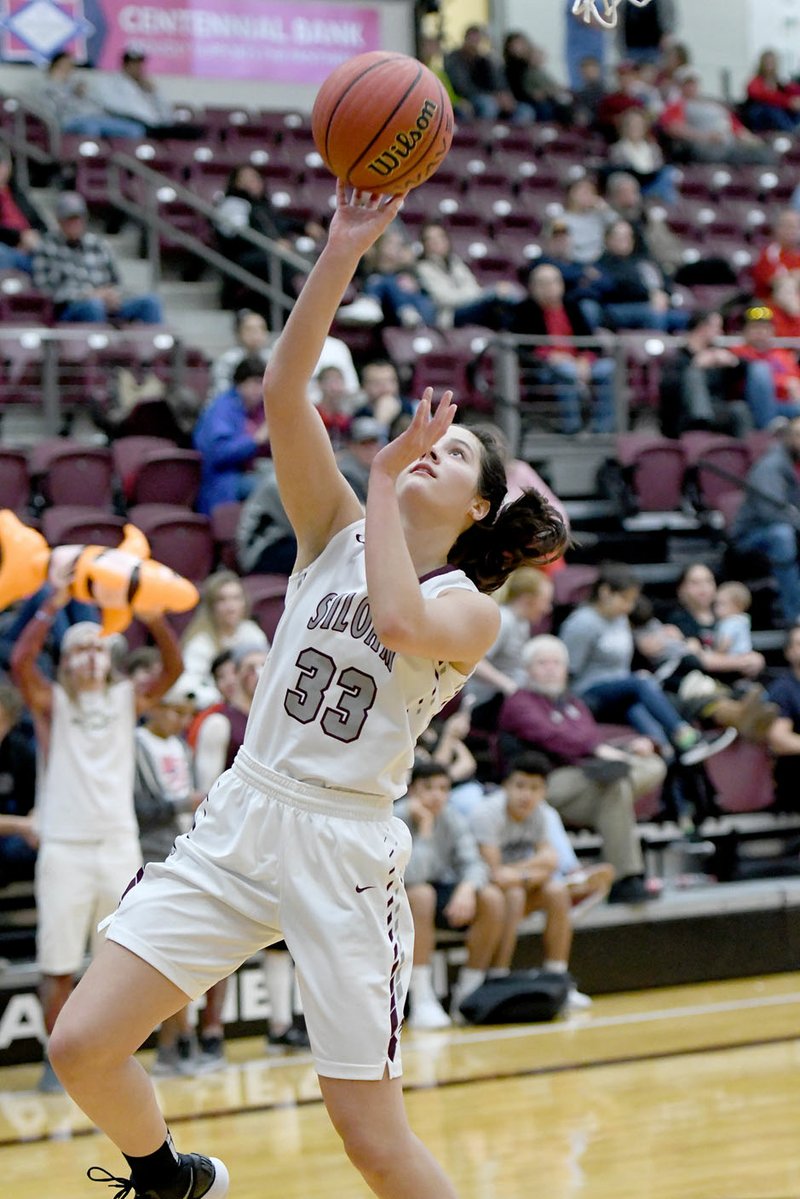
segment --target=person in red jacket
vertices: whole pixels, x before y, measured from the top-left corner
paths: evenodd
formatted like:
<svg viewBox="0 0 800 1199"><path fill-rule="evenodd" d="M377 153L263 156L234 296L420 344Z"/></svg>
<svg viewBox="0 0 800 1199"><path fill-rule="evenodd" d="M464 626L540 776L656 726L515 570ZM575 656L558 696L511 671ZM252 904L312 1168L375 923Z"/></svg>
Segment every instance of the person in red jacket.
<svg viewBox="0 0 800 1199"><path fill-rule="evenodd" d="M759 59L755 74L747 86L746 122L751 129L759 132L776 130L793 134L800 123L800 84L793 82L784 82L779 79L777 56L773 50L765 50Z"/></svg>
<svg viewBox="0 0 800 1199"><path fill-rule="evenodd" d="M792 208L787 208L781 211L775 223L773 240L763 249L752 271L756 297L768 301L772 300L776 281L787 274L800 280L800 212Z"/></svg>
<svg viewBox="0 0 800 1199"><path fill-rule="evenodd" d="M744 341L731 349L740 360L762 364L769 369L769 378L764 374L764 383L771 383L771 395L764 394L764 404L754 403L754 393L759 396L769 390L763 386L748 388L747 397L757 428L765 428L777 417L793 418L800 415L800 367L797 356L792 350L774 345L775 329L773 310L765 305L754 305L746 311L743 331Z"/></svg>

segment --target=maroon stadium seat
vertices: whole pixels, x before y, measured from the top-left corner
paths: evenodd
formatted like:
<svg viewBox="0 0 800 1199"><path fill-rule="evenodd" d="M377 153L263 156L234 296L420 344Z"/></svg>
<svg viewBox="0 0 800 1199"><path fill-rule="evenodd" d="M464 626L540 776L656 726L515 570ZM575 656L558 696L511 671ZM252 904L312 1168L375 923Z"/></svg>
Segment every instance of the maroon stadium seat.
<svg viewBox="0 0 800 1199"><path fill-rule="evenodd" d="M220 566L231 570L238 571L238 562L236 542L236 537L243 504L238 501L230 501L217 504L214 508L211 515L211 529Z"/></svg>
<svg viewBox="0 0 800 1199"><path fill-rule="evenodd" d="M196 500L200 485L202 459L198 451L171 448L151 450L141 459L130 484L129 499L130 504L175 504L191 509Z"/></svg>
<svg viewBox="0 0 800 1199"><path fill-rule="evenodd" d="M110 450L106 447L86 445L62 437L41 442L32 449L29 460L30 474L45 502L52 505L82 505L90 498L94 507L110 506L113 498L113 463Z"/></svg>
<svg viewBox="0 0 800 1199"><path fill-rule="evenodd" d="M30 483L28 471L27 456L23 451L0 446L0 508L8 508L19 513L27 506L30 494Z"/></svg>
<svg viewBox="0 0 800 1199"><path fill-rule="evenodd" d="M162 450L172 450L176 448L175 444L167 438L143 435L141 436L128 436L117 439L112 444L111 449L114 467L125 496L128 501L131 496L136 474L141 464L151 452Z"/></svg>
<svg viewBox="0 0 800 1199"><path fill-rule="evenodd" d="M685 449L680 442L650 434L631 433L618 436L616 442L617 458L625 471L641 511L674 511L681 506L686 465Z"/></svg>
<svg viewBox="0 0 800 1199"><path fill-rule="evenodd" d="M242 578L242 582L249 601L253 617L271 642L274 637L276 628L284 609L285 596L288 580L287 576L271 574L251 575Z"/></svg>
<svg viewBox="0 0 800 1199"><path fill-rule="evenodd" d="M214 557L214 545L208 518L175 505L161 504L143 504L132 507L128 514L129 521L142 531L150 543L152 558L170 567L193 582L198 583L206 579L213 569Z"/></svg>
<svg viewBox="0 0 800 1199"><path fill-rule="evenodd" d="M691 469L698 500L704 509L717 509L719 497L730 490L739 491L734 481L716 473L711 469L704 469L703 462L718 467L743 482L753 461L750 448L744 441L716 433L700 431L690 431L680 438L685 450L687 465Z"/></svg>
<svg viewBox="0 0 800 1199"><path fill-rule="evenodd" d="M123 537L124 519L105 510L81 505L59 505L46 509L42 516L42 532L50 545L71 544L85 544L115 547L119 545Z"/></svg>

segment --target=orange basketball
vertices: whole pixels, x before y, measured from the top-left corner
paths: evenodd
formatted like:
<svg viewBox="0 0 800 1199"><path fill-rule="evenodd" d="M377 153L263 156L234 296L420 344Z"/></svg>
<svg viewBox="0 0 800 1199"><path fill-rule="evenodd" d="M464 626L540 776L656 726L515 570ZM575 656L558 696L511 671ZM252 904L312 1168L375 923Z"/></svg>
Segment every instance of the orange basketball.
<svg viewBox="0 0 800 1199"><path fill-rule="evenodd" d="M333 175L355 188L380 193L399 194L417 186L432 176L447 155L453 137L454 119L450 99L438 78L418 60L399 53L378 51L356 56L337 67L320 87L312 112L312 129L316 146Z"/></svg>

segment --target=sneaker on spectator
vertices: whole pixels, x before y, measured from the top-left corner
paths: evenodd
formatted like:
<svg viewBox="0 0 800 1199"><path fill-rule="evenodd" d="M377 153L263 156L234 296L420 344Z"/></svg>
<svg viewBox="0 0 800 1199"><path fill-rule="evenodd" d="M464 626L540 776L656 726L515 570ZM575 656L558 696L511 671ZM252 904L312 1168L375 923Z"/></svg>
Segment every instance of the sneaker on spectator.
<svg viewBox="0 0 800 1199"><path fill-rule="evenodd" d="M431 995L413 1003L408 1022L409 1027L420 1030L431 1030L449 1027L452 1022L447 1013L435 997Z"/></svg>
<svg viewBox="0 0 800 1199"><path fill-rule="evenodd" d="M200 1036L199 1041L200 1052L196 1062L196 1071L202 1073L210 1073L224 1068L226 1064L224 1041L222 1036L216 1035Z"/></svg>
<svg viewBox="0 0 800 1199"><path fill-rule="evenodd" d="M173 1045L163 1047L159 1046L150 1071L153 1076L160 1077L166 1077L179 1075L186 1076L194 1075L198 1069L197 1046L193 1039L188 1037L182 1037Z"/></svg>
<svg viewBox="0 0 800 1199"><path fill-rule="evenodd" d="M304 1051L310 1049L310 1042L307 1032L302 1028L292 1025L280 1034L276 1034L270 1031L267 1036L267 1047L271 1049Z"/></svg>
<svg viewBox="0 0 800 1199"><path fill-rule="evenodd" d="M350 303L339 308L336 314L336 321L344 325L372 326L380 323L383 319L383 308L379 301L373 297L367 296L359 296Z"/></svg>
<svg viewBox="0 0 800 1199"><path fill-rule="evenodd" d="M571 982L564 1006L564 1010L568 1013L583 1011L587 1010L591 1007L593 1002L591 998L578 990L574 983Z"/></svg>
<svg viewBox="0 0 800 1199"><path fill-rule="evenodd" d="M721 752L736 740L738 733L736 729L732 727L698 734L697 740L687 748L682 750L680 754L680 761L682 765L690 766L698 764Z"/></svg>

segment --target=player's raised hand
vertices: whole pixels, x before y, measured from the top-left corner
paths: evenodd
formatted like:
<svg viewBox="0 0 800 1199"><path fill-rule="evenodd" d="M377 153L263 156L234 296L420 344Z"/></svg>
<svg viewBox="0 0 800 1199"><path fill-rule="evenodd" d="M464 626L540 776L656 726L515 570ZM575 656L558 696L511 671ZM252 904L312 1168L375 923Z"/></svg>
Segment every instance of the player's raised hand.
<svg viewBox="0 0 800 1199"><path fill-rule="evenodd" d="M329 244L344 244L362 254L368 250L387 228L399 213L404 200L404 195L390 196L349 189L340 179L337 183L337 204L329 232Z"/></svg>
<svg viewBox="0 0 800 1199"><path fill-rule="evenodd" d="M452 424L457 410L452 391L445 391L434 411L433 408L433 388L425 389L410 425L397 438L380 450L373 461L373 468L380 468L396 477L405 469L425 456Z"/></svg>

